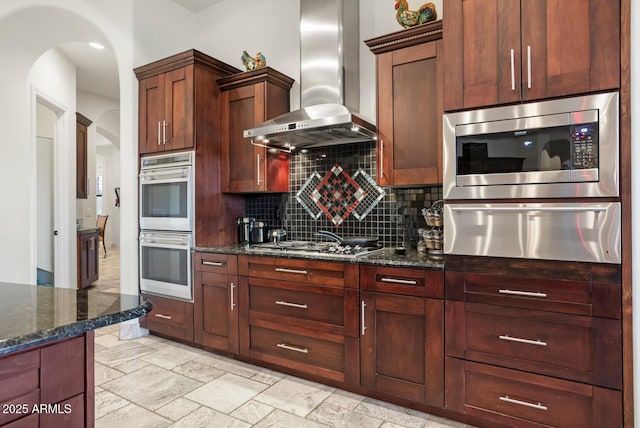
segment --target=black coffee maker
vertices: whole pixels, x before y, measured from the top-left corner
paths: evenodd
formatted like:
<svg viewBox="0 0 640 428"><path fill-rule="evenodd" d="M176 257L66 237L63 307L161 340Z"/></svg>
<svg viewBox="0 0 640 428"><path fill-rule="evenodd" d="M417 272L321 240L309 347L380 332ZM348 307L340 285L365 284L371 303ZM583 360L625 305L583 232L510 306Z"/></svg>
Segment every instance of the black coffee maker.
<svg viewBox="0 0 640 428"><path fill-rule="evenodd" d="M238 243L249 243L251 240L251 236L255 221L255 218L249 217L237 217L237 225Z"/></svg>

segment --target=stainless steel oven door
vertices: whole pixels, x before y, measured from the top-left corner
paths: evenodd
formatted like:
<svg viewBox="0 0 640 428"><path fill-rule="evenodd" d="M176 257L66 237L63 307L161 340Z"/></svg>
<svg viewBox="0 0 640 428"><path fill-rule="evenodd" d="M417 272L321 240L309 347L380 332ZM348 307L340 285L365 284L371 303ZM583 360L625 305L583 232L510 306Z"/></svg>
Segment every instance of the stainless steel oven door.
<svg viewBox="0 0 640 428"><path fill-rule="evenodd" d="M469 255L608 263L621 264L621 220L620 203L540 203L452 204L446 203L444 209L444 254Z"/></svg>
<svg viewBox="0 0 640 428"><path fill-rule="evenodd" d="M194 186L193 167L191 163L184 162L182 165L174 163L170 166L160 165L156 167L146 167L141 170L140 177L140 229L154 230L193 231L193 202Z"/></svg>
<svg viewBox="0 0 640 428"><path fill-rule="evenodd" d="M140 288L142 292L189 301L193 299L191 269L191 233L144 231L140 233Z"/></svg>

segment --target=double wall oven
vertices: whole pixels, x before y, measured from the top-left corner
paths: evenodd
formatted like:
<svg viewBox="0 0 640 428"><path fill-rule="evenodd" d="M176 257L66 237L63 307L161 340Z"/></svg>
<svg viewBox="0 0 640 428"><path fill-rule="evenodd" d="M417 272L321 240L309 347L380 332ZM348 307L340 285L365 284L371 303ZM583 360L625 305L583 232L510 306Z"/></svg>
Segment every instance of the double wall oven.
<svg viewBox="0 0 640 428"><path fill-rule="evenodd" d="M140 256L140 288L142 292L189 301L193 298L191 271L191 250L193 241L194 221L194 152L185 152L166 155L142 157L139 180L140 234L139 240Z"/></svg>
<svg viewBox="0 0 640 428"><path fill-rule="evenodd" d="M444 219L446 232L444 242L445 254L477 255L610 263L621 263L621 240L619 190L619 97L617 91L578 97L447 114L444 118Z"/></svg>

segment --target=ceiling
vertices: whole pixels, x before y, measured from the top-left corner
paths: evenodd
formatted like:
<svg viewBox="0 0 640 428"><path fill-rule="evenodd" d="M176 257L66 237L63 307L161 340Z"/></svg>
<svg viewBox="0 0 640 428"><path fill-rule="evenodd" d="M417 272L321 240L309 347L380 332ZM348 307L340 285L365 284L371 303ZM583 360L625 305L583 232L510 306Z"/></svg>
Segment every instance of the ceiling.
<svg viewBox="0 0 640 428"><path fill-rule="evenodd" d="M224 0L173 0L177 3L181 5L187 9L195 13L199 12L205 9L214 4L219 3Z"/></svg>
<svg viewBox="0 0 640 428"><path fill-rule="evenodd" d="M115 55L110 50L106 49L99 50L91 47L85 42L74 42L57 46L57 49L71 61L76 67L76 84L77 90L94 94L113 99L119 100L119 82L117 66Z"/></svg>

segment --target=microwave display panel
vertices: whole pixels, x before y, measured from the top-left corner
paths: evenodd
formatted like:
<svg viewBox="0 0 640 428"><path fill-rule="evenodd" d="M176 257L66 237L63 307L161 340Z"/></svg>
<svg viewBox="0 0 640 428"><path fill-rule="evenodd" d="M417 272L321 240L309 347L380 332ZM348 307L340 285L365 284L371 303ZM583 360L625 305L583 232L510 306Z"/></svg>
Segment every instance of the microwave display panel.
<svg viewBox="0 0 640 428"><path fill-rule="evenodd" d="M570 125L472 135L459 136L456 140L457 166L457 175L552 171L597 168L598 156L598 136L596 123L586 123L586 124Z"/></svg>

